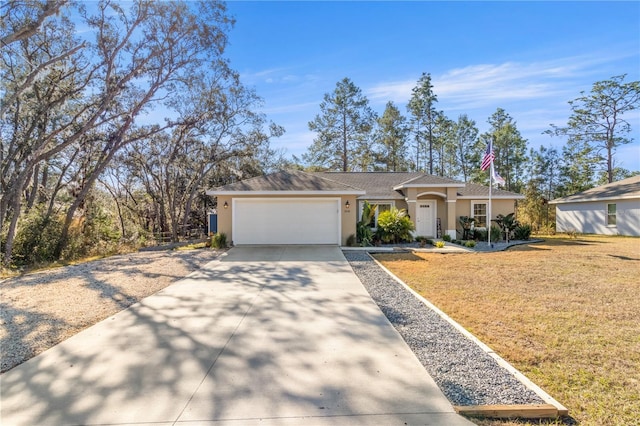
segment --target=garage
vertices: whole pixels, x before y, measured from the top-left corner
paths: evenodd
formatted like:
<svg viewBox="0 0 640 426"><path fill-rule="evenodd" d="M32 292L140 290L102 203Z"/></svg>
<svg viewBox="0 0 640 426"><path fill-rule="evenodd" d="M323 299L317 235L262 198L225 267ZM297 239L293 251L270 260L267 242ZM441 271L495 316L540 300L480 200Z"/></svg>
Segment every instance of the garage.
<svg viewBox="0 0 640 426"><path fill-rule="evenodd" d="M234 198L232 207L233 241L237 245L258 244L340 244L341 235L340 210L340 198L305 198L289 197L287 198Z"/></svg>

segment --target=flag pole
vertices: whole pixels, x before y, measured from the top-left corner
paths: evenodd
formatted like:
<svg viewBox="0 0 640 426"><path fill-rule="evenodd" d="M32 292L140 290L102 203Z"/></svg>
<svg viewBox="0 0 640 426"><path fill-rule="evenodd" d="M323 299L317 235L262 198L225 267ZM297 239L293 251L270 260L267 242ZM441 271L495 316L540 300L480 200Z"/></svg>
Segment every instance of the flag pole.
<svg viewBox="0 0 640 426"><path fill-rule="evenodd" d="M490 165L489 196L489 200L487 216L487 229L488 241L489 249L491 246L491 225L492 203L492 180L494 172L494 165L492 160Z"/></svg>

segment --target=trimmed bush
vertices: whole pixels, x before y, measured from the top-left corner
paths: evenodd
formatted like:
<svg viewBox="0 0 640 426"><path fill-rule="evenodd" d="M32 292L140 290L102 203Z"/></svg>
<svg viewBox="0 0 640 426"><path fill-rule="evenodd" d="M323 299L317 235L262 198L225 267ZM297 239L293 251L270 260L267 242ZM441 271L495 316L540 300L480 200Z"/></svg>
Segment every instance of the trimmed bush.
<svg viewBox="0 0 640 426"><path fill-rule="evenodd" d="M407 215L404 209L400 210L395 207L387 211L380 213L378 217L378 232L382 241L389 243L396 243L406 241L412 241L411 231L415 230L415 227L413 223Z"/></svg>
<svg viewBox="0 0 640 426"><path fill-rule="evenodd" d="M466 241L464 245L465 247L472 248L476 246L476 242L472 240L468 240L470 241Z"/></svg>
<svg viewBox="0 0 640 426"><path fill-rule="evenodd" d="M451 242L452 240L451 236L449 234L445 234L442 236L442 240L446 242Z"/></svg>
<svg viewBox="0 0 640 426"><path fill-rule="evenodd" d="M211 243L211 247L214 248L220 249L228 247L227 246L227 237L225 233L217 233L212 236Z"/></svg>
<svg viewBox="0 0 640 426"><path fill-rule="evenodd" d="M522 225L518 225L514 230L513 237L516 240L529 240L531 233L532 229L530 225L526 224Z"/></svg>

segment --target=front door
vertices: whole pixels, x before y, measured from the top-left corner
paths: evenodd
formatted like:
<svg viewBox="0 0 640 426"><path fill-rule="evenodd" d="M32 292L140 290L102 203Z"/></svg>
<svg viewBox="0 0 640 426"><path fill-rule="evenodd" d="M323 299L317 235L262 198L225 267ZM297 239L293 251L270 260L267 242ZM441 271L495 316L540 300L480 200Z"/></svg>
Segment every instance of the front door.
<svg viewBox="0 0 640 426"><path fill-rule="evenodd" d="M432 237L436 236L435 224L436 220L436 200L417 200L416 217L416 231L418 236Z"/></svg>

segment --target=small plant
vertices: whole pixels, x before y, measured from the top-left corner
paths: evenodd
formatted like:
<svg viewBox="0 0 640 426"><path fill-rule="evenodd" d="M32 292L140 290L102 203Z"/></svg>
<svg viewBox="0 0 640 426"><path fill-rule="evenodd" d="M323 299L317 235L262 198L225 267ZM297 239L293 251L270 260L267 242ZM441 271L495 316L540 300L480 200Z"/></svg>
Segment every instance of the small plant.
<svg viewBox="0 0 640 426"><path fill-rule="evenodd" d="M476 242L472 240L468 240L470 241L466 241L464 245L465 247L472 248L476 246Z"/></svg>
<svg viewBox="0 0 640 426"><path fill-rule="evenodd" d="M433 245L437 248L444 248L445 246L445 242L443 241L435 241Z"/></svg>
<svg viewBox="0 0 640 426"><path fill-rule="evenodd" d="M346 241L346 246L349 247L354 247L357 245L356 241L356 237L354 234L350 234L352 235L349 235Z"/></svg>
<svg viewBox="0 0 640 426"><path fill-rule="evenodd" d="M357 223L356 236L356 240L362 247L371 246L374 241L374 236L371 227L371 225L375 219L375 215L377 210L377 205L371 206L366 200L363 205L361 220Z"/></svg>
<svg viewBox="0 0 640 426"><path fill-rule="evenodd" d="M444 234L442 238L443 240L443 241L447 242L451 242L452 240L451 236L448 234Z"/></svg>
<svg viewBox="0 0 640 426"><path fill-rule="evenodd" d="M515 240L528 240L530 237L532 229L530 225L526 224L522 225L520 225L515 228L514 231L513 235Z"/></svg>
<svg viewBox="0 0 640 426"><path fill-rule="evenodd" d="M378 231L383 242L388 242L395 243L412 240L411 231L415 230L415 227L413 223L407 215L404 209L400 210L395 207L387 211L380 213L378 220Z"/></svg>
<svg viewBox="0 0 640 426"><path fill-rule="evenodd" d="M222 249L227 247L227 237L225 233L217 233L212 236L211 241L211 247L213 248Z"/></svg>

